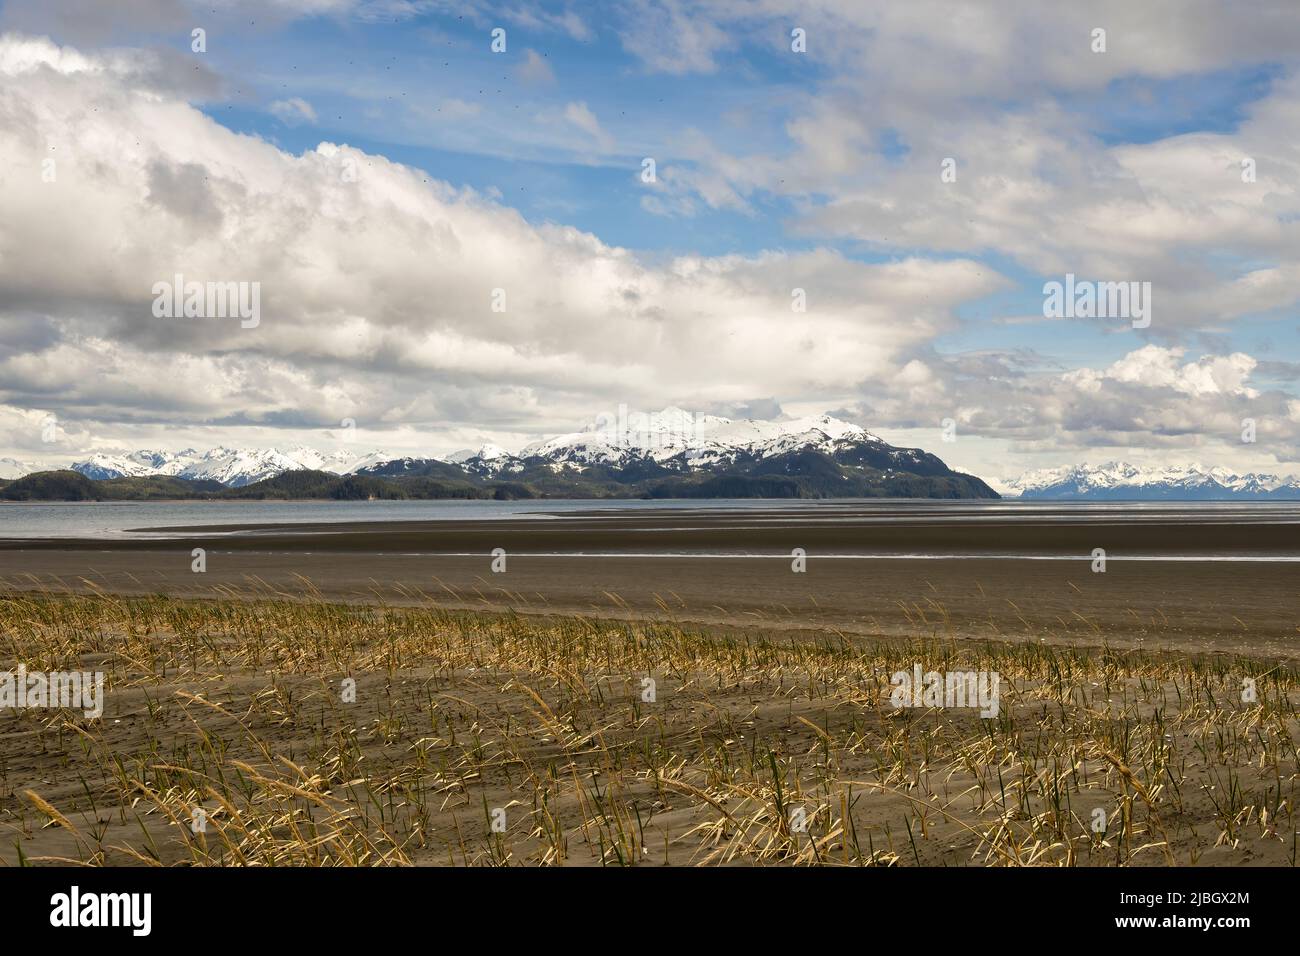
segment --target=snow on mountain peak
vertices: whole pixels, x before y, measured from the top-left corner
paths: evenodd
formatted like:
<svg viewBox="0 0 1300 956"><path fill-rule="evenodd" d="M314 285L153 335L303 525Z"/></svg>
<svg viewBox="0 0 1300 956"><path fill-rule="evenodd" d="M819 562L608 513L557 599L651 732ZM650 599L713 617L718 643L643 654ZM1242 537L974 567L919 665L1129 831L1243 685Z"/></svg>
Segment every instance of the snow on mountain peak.
<svg viewBox="0 0 1300 956"><path fill-rule="evenodd" d="M0 480L12 480L37 471L47 470L47 467L31 461L23 461L13 458L5 457L0 459Z"/></svg>
<svg viewBox="0 0 1300 956"><path fill-rule="evenodd" d="M306 469L346 474L368 465L388 460L392 457L382 452L373 452L365 456L342 450L326 453L300 445L283 451L275 449L241 449L218 446L201 454L191 448L178 453L146 450L124 453L97 453L85 460L74 463L71 468L90 478L99 480L123 477L172 476L190 480L214 480L228 486L238 487L275 476L286 471Z"/></svg>
<svg viewBox="0 0 1300 956"><path fill-rule="evenodd" d="M1226 497L1300 493L1300 479L1264 473L1239 474L1224 467L1208 467L1199 463L1152 467L1113 461L1095 466L1085 464L1056 468L1034 470L1001 482L1007 493L1027 497L1060 498L1117 498L1129 495L1139 497Z"/></svg>
<svg viewBox="0 0 1300 956"><path fill-rule="evenodd" d="M491 473L520 470L523 458L543 457L557 469L595 464L621 465L641 457L661 462L678 457L691 467L730 462L741 456L768 457L809 448L831 453L842 443L883 442L863 428L825 414L777 421L737 419L691 412L673 405L653 412L635 412L621 405L615 413L600 415L584 429L531 444L515 455L492 443L446 455L444 461ZM216 447L201 453L192 448L175 454L165 451L99 452L71 467L92 479L167 475L192 480L212 480L235 488L289 471L305 469L347 474L395 459L379 451L362 456L341 448L327 452L297 444L283 449Z"/></svg>
<svg viewBox="0 0 1300 956"><path fill-rule="evenodd" d="M462 464L473 459L478 459L482 461L492 461L500 459L507 459L512 457L509 452L499 446L490 443L486 443L476 450L472 449L461 449L444 456L441 460L456 464Z"/></svg>
<svg viewBox="0 0 1300 956"><path fill-rule="evenodd" d="M601 415L586 429L529 445L520 452L520 457L540 457L583 464L620 462L633 457L648 457L659 462L681 455L693 463L745 454L771 455L810 446L825 449L842 440L880 441L863 428L826 415L781 421L740 420L686 411L673 405L651 413L630 411L621 406L617 413Z"/></svg>

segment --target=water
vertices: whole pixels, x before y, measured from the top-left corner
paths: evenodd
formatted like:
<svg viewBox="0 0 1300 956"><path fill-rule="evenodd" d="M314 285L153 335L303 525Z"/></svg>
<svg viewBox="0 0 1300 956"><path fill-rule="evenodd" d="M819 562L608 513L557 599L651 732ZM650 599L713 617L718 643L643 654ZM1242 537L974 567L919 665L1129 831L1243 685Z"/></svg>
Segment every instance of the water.
<svg viewBox="0 0 1300 956"><path fill-rule="evenodd" d="M146 502L0 502L0 538L121 537L177 537L163 528L259 524L300 524L443 520L484 520L531 516L541 520L566 513L600 511L619 512L673 508L697 510L758 511L772 507L773 501L758 499L661 501L637 499L595 501L558 499L505 501L464 499L437 500L315 501L168 501ZM791 507L816 506L819 502L794 502Z"/></svg>
<svg viewBox="0 0 1300 956"><path fill-rule="evenodd" d="M200 501L0 503L0 539L79 537L129 538L176 536L166 528L228 525L346 523L380 521L473 520L531 517L538 520L578 512L597 512L614 515L670 509L704 516L719 513L734 514L735 526L833 523L851 514L857 521L926 523L1029 522L1043 525L1100 522L1176 521L1191 524L1300 524L1300 502L1068 502L1000 500L867 499L805 500L739 499L681 500L554 500L509 501L469 500L371 501Z"/></svg>

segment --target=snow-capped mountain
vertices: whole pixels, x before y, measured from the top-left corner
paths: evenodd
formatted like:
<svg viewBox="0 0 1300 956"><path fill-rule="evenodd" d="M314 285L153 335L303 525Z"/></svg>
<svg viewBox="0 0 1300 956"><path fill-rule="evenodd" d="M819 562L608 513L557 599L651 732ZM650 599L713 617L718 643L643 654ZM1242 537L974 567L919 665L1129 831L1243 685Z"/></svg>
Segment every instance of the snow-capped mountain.
<svg viewBox="0 0 1300 956"><path fill-rule="evenodd" d="M306 462L300 461L286 453L273 449L235 449L219 447L207 452L197 460L187 464L175 475L192 480L214 480L231 487L238 487L271 477L287 471L305 468L315 468L321 456L313 454Z"/></svg>
<svg viewBox="0 0 1300 956"><path fill-rule="evenodd" d="M88 459L74 463L71 468L92 479L108 479L121 477L170 476L191 480L213 480L230 487L241 487L288 471L308 469L345 474L391 459L390 455L379 451L361 455L341 450L326 453L304 446L295 446L284 451L273 449L242 449L218 447L201 454L191 448L175 453L145 450L122 454L97 454Z"/></svg>
<svg viewBox="0 0 1300 956"><path fill-rule="evenodd" d="M482 446L477 450L467 449L458 450L442 457L441 460L455 464L462 464L474 459L487 462L512 457L506 450L493 444L489 443Z"/></svg>
<svg viewBox="0 0 1300 956"><path fill-rule="evenodd" d="M606 494L637 484L646 494L672 496L797 496L852 497L861 495L995 497L995 493L978 479L952 471L942 460L918 448L895 448L860 426L825 415L783 421L739 420L690 412L672 406L650 413L626 412L600 417L585 429L530 444L512 456L491 445L478 453L458 452L441 461L409 459L366 470L367 474L390 477L418 475L446 480L448 468L457 468L474 480L519 482L555 495L603 489Z"/></svg>
<svg viewBox="0 0 1300 956"><path fill-rule="evenodd" d="M1131 499L1213 500L1276 498L1291 499L1300 498L1300 478L1258 473L1238 474L1223 467L1207 467L1197 464L1156 468L1136 466L1125 462L1110 462L1097 466L1081 465L1062 468L1031 471L1002 483L1008 494L1028 499L1093 499L1108 500Z"/></svg>
<svg viewBox="0 0 1300 956"><path fill-rule="evenodd" d="M202 453L190 448L176 453L154 450L97 454L71 467L91 479L164 475L190 480L212 480L233 489L301 469L378 478L451 483L515 482L554 496L575 492L607 494L643 482L647 493L749 494L756 488L777 496L851 496L865 494L990 496L994 493L978 479L951 471L940 459L919 449L894 447L860 426L824 414L783 421L739 420L690 412L672 406L650 413L626 412L600 417L585 429L530 444L514 454L492 443L442 456L396 458L378 451L363 456L340 450L324 452L306 446L260 449L218 447ZM698 490L709 478L726 479L728 483Z"/></svg>
<svg viewBox="0 0 1300 956"><path fill-rule="evenodd" d="M620 466L638 458L663 463L677 459L691 468L727 463L743 455L762 458L806 448L832 453L840 445L864 442L885 445L880 439L858 426L825 415L784 421L733 420L717 416L693 413L671 406L655 413L624 413L601 417L587 429L531 444L520 452L517 459L542 458L562 467L578 468L596 464Z"/></svg>
<svg viewBox="0 0 1300 956"><path fill-rule="evenodd" d="M123 477L140 477L152 475L176 475L199 457L192 448L175 454L163 451L141 450L124 454L96 454L84 461L75 463L71 468L90 478L99 480Z"/></svg>
<svg viewBox="0 0 1300 956"><path fill-rule="evenodd" d="M12 480L37 471L44 470L44 466L28 461L21 461L13 458L5 457L0 459L0 480Z"/></svg>

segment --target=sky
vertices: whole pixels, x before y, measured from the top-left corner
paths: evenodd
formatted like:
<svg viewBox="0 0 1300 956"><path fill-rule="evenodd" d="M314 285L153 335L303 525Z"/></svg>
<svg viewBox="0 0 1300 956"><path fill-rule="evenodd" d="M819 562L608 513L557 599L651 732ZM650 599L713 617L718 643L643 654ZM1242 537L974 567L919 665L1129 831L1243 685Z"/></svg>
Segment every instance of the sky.
<svg viewBox="0 0 1300 956"><path fill-rule="evenodd" d="M420 0L9 0L0 3L0 457L59 466L105 451L303 445L437 455L489 442L513 450L628 407L775 419L830 413L994 482L1034 469L1109 461L1300 473L1300 8L1294 2L1093 2L1084 4L731 0L547 3ZM258 318L160 313L158 289L191 282L235 283L258 296ZM1069 276L1081 287L1135 282L1131 308L1048 316L1046 287Z"/></svg>

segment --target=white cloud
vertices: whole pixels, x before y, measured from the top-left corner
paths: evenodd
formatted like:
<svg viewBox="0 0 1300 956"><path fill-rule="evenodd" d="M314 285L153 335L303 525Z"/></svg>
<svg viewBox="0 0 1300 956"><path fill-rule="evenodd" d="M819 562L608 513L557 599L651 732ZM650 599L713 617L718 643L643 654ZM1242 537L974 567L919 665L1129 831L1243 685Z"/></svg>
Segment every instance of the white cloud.
<svg viewBox="0 0 1300 956"><path fill-rule="evenodd" d="M1099 392L1105 379L1152 388L1169 388L1188 395L1198 396L1224 394L1254 398L1260 393L1244 384L1258 363L1253 357L1239 352L1224 356L1207 356L1193 362L1179 364L1186 349L1149 345L1128 354L1105 370L1097 371L1085 368L1066 373L1062 378L1086 392Z"/></svg>
<svg viewBox="0 0 1300 956"><path fill-rule="evenodd" d="M624 48L643 61L650 70L671 74L710 73L717 69L716 54L733 43L732 36L712 20L707 5L686 3L681 0L651 0L636 5L626 19L621 35Z"/></svg>
<svg viewBox="0 0 1300 956"><path fill-rule="evenodd" d="M743 7L720 1L673 4L673 43L704 43L721 26L728 44L763 47L766 55L814 64L817 69L766 102L767 120L783 124L786 148L726 146L719 130L691 130L677 139L674 173L664 184L683 204L695 199L708 208L750 210L758 197L784 196L796 203L792 231L812 239L856 241L878 250L917 249L972 255L998 253L1041 275L1152 282L1157 306L1151 334L1176 338L1191 329L1216 328L1255 309L1278 310L1300 303L1300 283L1293 262L1300 234L1300 17L1278 5L1244 18L1229 3L1200 2L1190 17L1180 3L1107 2L1077 7L1007 0L994 15L953 0L882 4L773 2ZM1262 99L1247 105L1241 122L1230 132L1198 132L1112 146L1092 131L1107 119L1086 110L1102 94L1112 113L1118 96L1108 85L1240 69L1249 64L1275 74ZM636 40L625 44L654 70L708 72L717 66L712 56L690 63L664 57L654 36L662 24L628 18ZM789 52L789 27L796 23L808 32L808 53ZM1091 29L1101 23L1107 28L1107 53L1091 52ZM957 182L942 182L939 164L949 156L957 162ZM1241 163L1254 161L1257 181L1243 183Z"/></svg>
<svg viewBox="0 0 1300 956"><path fill-rule="evenodd" d="M9 310L33 317L25 335L42 329L39 343L12 347L0 379L0 401L19 408L53 407L62 418L102 433L165 420L178 428L319 428L351 415L364 425L423 430L428 437L461 429L510 445L509 435L557 433L589 418L593 406L738 403L773 394L799 401L844 403L868 380L893 374L903 355L956 325L955 308L1008 285L988 267L960 258L863 264L829 250L647 261L571 226L530 224L511 208L356 148L328 143L294 156L256 137L235 134L184 102L134 84L131 70L116 70L39 40L0 38L0 63L9 63L0 92L0 280ZM153 318L150 289L179 272L191 280L260 282L263 319L254 330L233 321ZM43 184L40 163L56 143L58 180ZM795 286L808 291L807 313L790 308ZM576 103L573 115L595 135L601 127ZM506 311L492 311L494 289L505 290Z"/></svg>
<svg viewBox="0 0 1300 956"><path fill-rule="evenodd" d="M586 134L603 150L608 151L612 146L612 138L601 126L597 118L585 102L570 102L565 107L564 116L567 121Z"/></svg>
<svg viewBox="0 0 1300 956"><path fill-rule="evenodd" d="M525 149L587 163L616 146L636 156L659 149L659 183L638 197L645 212L683 218L718 209L758 218L774 196L790 201L789 229L812 251L649 259L566 225L526 222L498 193L455 189L439 177L333 142L296 156L225 129L191 106L215 87L162 55L129 51L89 53L9 36L0 45L0 397L22 421L52 408L84 446L123 432L319 428L347 415L434 449L564 431L611 404L740 407L769 395L794 414L844 407L881 433L916 431L935 451L1004 471L1008 455L1078 460L1086 449L1232 448L1243 416L1260 420L1258 455L1300 459L1300 403L1270 384L1268 352L1193 334L1222 332L1245 315L1285 316L1300 300L1300 61L1300 19L1272 5L1244 16L1227 4L1112 1L1081 8L1007 0L994 16L953 0L887 4L668 0L617 9L620 41L651 73L714 75L743 48L789 57L789 26L806 28L810 47L785 84L768 85L745 107L754 147L724 124L683 128L647 147L603 100L538 102L533 123L454 97L406 103L404 118L450 150ZM1076 359L995 351L939 354L946 333L970 331L956 311L1010 284L977 258L991 252L1041 276L1151 281L1156 302L1149 343L1122 324L1105 346L1135 335L1126 352L1067 372ZM1271 84L1230 128L1114 145L1093 132L1108 85L1196 75L1268 64ZM262 282L264 320L256 331L218 323L160 322L148 315L148 287L180 269L190 276ZM467 20L593 40L594 32L571 10L462 4ZM402 16L452 10L450 3L284 2L280 15ZM511 33L517 78L551 85L550 63ZM307 100L289 96L269 108L286 121L315 121ZM829 240L883 255L871 265L815 245ZM960 444L934 448L939 420L960 422ZM1100 22L1108 28L1108 53L1092 54L1088 34ZM958 181L941 182L939 161L956 158ZM808 312L790 311L793 287L806 289ZM41 182L42 160L55 160L58 180ZM507 311L490 310L495 288L506 290ZM1255 162L1256 182L1241 181L1244 157Z"/></svg>
<svg viewBox="0 0 1300 956"><path fill-rule="evenodd" d="M556 80L555 75L546 58L532 49L526 49L524 55L524 60L516 70L516 75L526 82L531 84L544 85L554 84Z"/></svg>
<svg viewBox="0 0 1300 956"><path fill-rule="evenodd" d="M289 125L295 125L304 122L313 124L317 122L317 114L312 105L300 97L291 97L291 98L273 101L269 107L270 112L283 122Z"/></svg>

